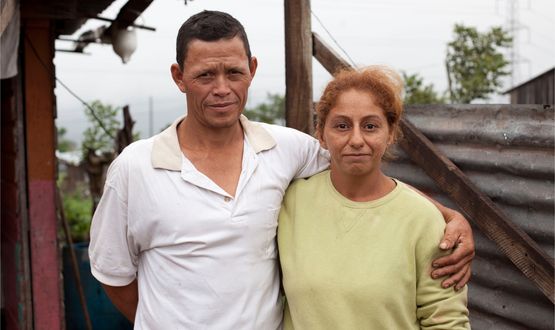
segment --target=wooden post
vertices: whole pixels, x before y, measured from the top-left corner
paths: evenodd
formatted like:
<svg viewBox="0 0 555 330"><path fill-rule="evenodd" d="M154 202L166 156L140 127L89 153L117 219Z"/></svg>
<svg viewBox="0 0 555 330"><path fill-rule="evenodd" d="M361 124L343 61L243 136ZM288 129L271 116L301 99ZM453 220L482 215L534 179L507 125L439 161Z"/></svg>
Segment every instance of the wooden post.
<svg viewBox="0 0 555 330"><path fill-rule="evenodd" d="M286 125L310 134L313 132L313 122L312 115L313 111L312 86L312 44L310 0L284 0L285 16L285 48L286 80L285 106L286 120Z"/></svg>
<svg viewBox="0 0 555 330"><path fill-rule="evenodd" d="M57 222L55 206L55 170L56 166L55 149L55 129L54 125L55 113L54 85L53 74L54 40L50 20L24 20L21 41L24 45L24 104L26 115L26 143L29 216L29 225L34 323L34 329L62 329L62 314L60 292L60 270L57 239Z"/></svg>

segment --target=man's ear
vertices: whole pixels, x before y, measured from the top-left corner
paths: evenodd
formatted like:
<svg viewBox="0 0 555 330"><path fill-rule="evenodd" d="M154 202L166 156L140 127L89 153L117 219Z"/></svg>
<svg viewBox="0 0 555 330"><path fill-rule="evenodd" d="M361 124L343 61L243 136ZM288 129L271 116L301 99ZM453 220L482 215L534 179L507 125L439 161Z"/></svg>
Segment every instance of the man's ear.
<svg viewBox="0 0 555 330"><path fill-rule="evenodd" d="M181 92L186 93L186 87L183 81L183 73L178 64L172 64L170 69L172 77L175 83L178 87Z"/></svg>
<svg viewBox="0 0 555 330"><path fill-rule="evenodd" d="M257 59L256 57L252 56L249 64L249 68L251 76L251 79L253 79L255 75L257 68L258 64Z"/></svg>

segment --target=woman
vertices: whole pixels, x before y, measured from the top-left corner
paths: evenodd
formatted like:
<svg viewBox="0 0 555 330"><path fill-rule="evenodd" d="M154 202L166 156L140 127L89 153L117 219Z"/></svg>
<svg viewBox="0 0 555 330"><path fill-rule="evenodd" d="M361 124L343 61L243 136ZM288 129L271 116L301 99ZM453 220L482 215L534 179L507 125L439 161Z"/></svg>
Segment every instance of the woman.
<svg viewBox="0 0 555 330"><path fill-rule="evenodd" d="M278 239L286 301L284 329L470 329L466 304L466 288L458 291L441 288L441 280L430 278L431 261L441 253L435 244L442 238L445 223L440 213L428 200L397 180L386 176L381 169L382 159L389 157L388 149L399 137L399 121L403 110L401 97L402 83L398 74L386 68L373 66L359 71L341 71L327 86L317 108L317 134L322 146L330 151L331 159L330 170L292 184L286 194L279 218Z"/></svg>

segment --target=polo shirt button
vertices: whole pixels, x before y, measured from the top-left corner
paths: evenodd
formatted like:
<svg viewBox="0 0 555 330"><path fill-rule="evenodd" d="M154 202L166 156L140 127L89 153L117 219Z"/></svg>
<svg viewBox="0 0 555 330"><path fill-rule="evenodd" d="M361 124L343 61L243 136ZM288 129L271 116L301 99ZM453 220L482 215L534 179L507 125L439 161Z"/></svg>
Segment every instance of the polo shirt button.
<svg viewBox="0 0 555 330"><path fill-rule="evenodd" d="M226 196L225 195L224 200L226 202L228 202L232 199L230 197Z"/></svg>

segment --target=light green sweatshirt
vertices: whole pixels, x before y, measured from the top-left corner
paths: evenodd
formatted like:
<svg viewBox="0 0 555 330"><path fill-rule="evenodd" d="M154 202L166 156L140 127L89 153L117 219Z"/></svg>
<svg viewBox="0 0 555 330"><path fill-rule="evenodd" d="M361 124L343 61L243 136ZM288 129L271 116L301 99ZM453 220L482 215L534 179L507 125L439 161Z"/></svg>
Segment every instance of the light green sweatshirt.
<svg viewBox="0 0 555 330"><path fill-rule="evenodd" d="M334 189L327 171L308 179L295 181L287 191L279 218L278 243L286 300L284 329L469 329L466 287L458 292L441 288L441 281L430 278L432 260L441 255L438 245L443 235L445 224L441 215L434 205L399 181L392 192L380 199L369 202L354 202L344 197Z"/></svg>

